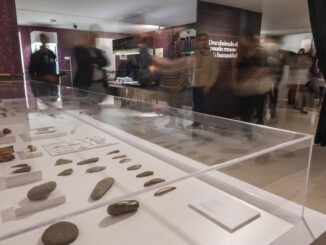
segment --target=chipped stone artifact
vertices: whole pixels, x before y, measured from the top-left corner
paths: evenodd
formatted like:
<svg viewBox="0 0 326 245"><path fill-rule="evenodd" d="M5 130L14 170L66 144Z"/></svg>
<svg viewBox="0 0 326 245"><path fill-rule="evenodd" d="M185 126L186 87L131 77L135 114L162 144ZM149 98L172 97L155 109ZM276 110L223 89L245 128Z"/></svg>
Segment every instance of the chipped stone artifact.
<svg viewBox="0 0 326 245"><path fill-rule="evenodd" d="M118 155L113 157L112 159L118 159L127 157L127 155L123 154L122 155Z"/></svg>
<svg viewBox="0 0 326 245"><path fill-rule="evenodd" d="M58 159L55 164L56 166L68 164L73 162L73 161L69 159L65 159L61 158L62 159Z"/></svg>
<svg viewBox="0 0 326 245"><path fill-rule="evenodd" d="M28 199L32 200L30 201L35 201L44 200L48 198L49 194L55 190L57 186L56 182L52 181L33 187L32 190L31 188L27 194Z"/></svg>
<svg viewBox="0 0 326 245"><path fill-rule="evenodd" d="M176 189L176 187L165 187L161 189L159 189L159 190L155 192L154 196L161 196L167 193Z"/></svg>
<svg viewBox="0 0 326 245"><path fill-rule="evenodd" d="M68 168L70 169L67 169L59 173L58 176L68 176L72 174L73 173L73 169L72 168Z"/></svg>
<svg viewBox="0 0 326 245"><path fill-rule="evenodd" d="M94 157L96 158L92 158L81 161L76 164L78 165L84 165L97 162L99 159L99 157Z"/></svg>
<svg viewBox="0 0 326 245"><path fill-rule="evenodd" d="M93 173L102 171L106 169L106 167L104 166L96 166L94 167L89 168L85 171L88 173Z"/></svg>
<svg viewBox="0 0 326 245"><path fill-rule="evenodd" d="M23 167L11 172L11 174L26 173L31 171L31 166L26 166L28 167Z"/></svg>
<svg viewBox="0 0 326 245"><path fill-rule="evenodd" d="M92 192L90 197L91 197L92 200L98 200L103 197L112 186L115 180L113 179L115 178L107 178L103 179L97 183Z"/></svg>
<svg viewBox="0 0 326 245"><path fill-rule="evenodd" d="M45 245L67 245L75 241L78 236L79 232L78 227L74 224L69 222L63 221L64 222L60 222L53 224L46 229L43 234L41 239L44 244Z"/></svg>
<svg viewBox="0 0 326 245"><path fill-rule="evenodd" d="M107 154L107 155L116 154L120 153L120 150L116 150L112 151L108 153Z"/></svg>
<svg viewBox="0 0 326 245"><path fill-rule="evenodd" d="M128 171L131 171L140 169L142 166L143 165L138 164L137 165L133 165L127 168Z"/></svg>
<svg viewBox="0 0 326 245"><path fill-rule="evenodd" d="M129 213L135 212L138 210L139 206L139 202L135 200L128 200L120 202L108 206L107 210L108 214L112 215L113 216L117 216Z"/></svg>
<svg viewBox="0 0 326 245"><path fill-rule="evenodd" d="M0 163L5 162L11 161L15 159L15 156L13 155L14 151L14 147L13 146L10 146L6 147L0 148Z"/></svg>
<svg viewBox="0 0 326 245"><path fill-rule="evenodd" d="M8 155L6 155L0 156L0 163L7 162L11 161L15 159L15 156L12 154Z"/></svg>
<svg viewBox="0 0 326 245"><path fill-rule="evenodd" d="M138 178L145 177L153 175L155 173L152 171L146 171L141 173L135 176Z"/></svg>
<svg viewBox="0 0 326 245"><path fill-rule="evenodd" d="M36 152L37 151L37 147L33 145L28 145L27 148L29 151L30 152Z"/></svg>
<svg viewBox="0 0 326 245"><path fill-rule="evenodd" d="M148 181L145 183L144 182L144 187L145 187L157 184L166 181L164 179L158 178L154 178L156 179L152 179Z"/></svg>
<svg viewBox="0 0 326 245"><path fill-rule="evenodd" d="M14 148L13 146L10 146L6 147L0 148L0 156L6 155L10 155L10 154L14 153Z"/></svg>
<svg viewBox="0 0 326 245"><path fill-rule="evenodd" d="M2 130L2 132L4 135L9 134L12 132L9 128L6 128Z"/></svg>
<svg viewBox="0 0 326 245"><path fill-rule="evenodd" d="M132 161L132 159L125 158L121 160L120 159L119 163L126 163Z"/></svg>
<svg viewBox="0 0 326 245"><path fill-rule="evenodd" d="M28 164L19 164L17 165L11 166L11 168L20 168L27 167L30 165Z"/></svg>

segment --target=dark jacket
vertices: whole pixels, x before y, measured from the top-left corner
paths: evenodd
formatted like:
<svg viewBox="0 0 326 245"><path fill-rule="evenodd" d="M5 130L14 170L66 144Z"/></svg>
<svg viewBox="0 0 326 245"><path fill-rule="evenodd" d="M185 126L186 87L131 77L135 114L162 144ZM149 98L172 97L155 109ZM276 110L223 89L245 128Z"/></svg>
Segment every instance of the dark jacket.
<svg viewBox="0 0 326 245"><path fill-rule="evenodd" d="M47 50L46 52L39 50L31 55L31 59L29 67L29 73L31 78L33 79L39 77L41 77L47 75L57 75L56 66L56 56L51 50Z"/></svg>
<svg viewBox="0 0 326 245"><path fill-rule="evenodd" d="M99 68L99 69L109 65L108 61L104 56L101 50L97 49L95 49L96 55L96 57L91 57L90 53L89 52L89 48L82 46L79 46L75 47L74 52L78 67L74 80L74 87L76 87L86 89L90 87L93 81L92 82L93 76L93 69L92 64L97 64Z"/></svg>

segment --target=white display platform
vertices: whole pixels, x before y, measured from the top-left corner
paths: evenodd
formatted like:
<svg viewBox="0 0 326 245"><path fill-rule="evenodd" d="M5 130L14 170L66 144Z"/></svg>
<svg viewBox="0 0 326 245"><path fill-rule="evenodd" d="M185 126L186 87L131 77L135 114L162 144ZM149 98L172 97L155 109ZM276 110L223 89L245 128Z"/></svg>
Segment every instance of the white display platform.
<svg viewBox="0 0 326 245"><path fill-rule="evenodd" d="M45 200L37 201L31 201L27 198L25 198L18 203L14 205L13 209L16 217L32 213L52 207L60 205L64 203L65 203L66 198L64 194L61 190L56 189L56 190L51 193L49 197Z"/></svg>
<svg viewBox="0 0 326 245"><path fill-rule="evenodd" d="M0 175L0 190L2 189L14 187L42 180L42 170L37 167L33 163L29 164L31 167L31 172L14 174L11 174L11 172L16 170L20 168L11 168L12 165L21 164L16 162L13 164L9 165L1 166Z"/></svg>
<svg viewBox="0 0 326 245"><path fill-rule="evenodd" d="M260 213L256 210L241 202L233 198L223 195L219 193L213 193L215 194L197 200L190 203L189 206L203 215L210 220L224 228L230 232L233 232L240 228L249 223L260 216Z"/></svg>
<svg viewBox="0 0 326 245"><path fill-rule="evenodd" d="M0 144L7 144L16 143L16 137L13 135L6 135L1 137L0 138Z"/></svg>
<svg viewBox="0 0 326 245"><path fill-rule="evenodd" d="M30 201L27 197L19 201L13 205L13 206L6 209L1 212L2 218L2 220L6 222L10 220L14 220L17 217L33 213L40 211L63 204L66 200L66 198L64 194L61 190L54 190L46 200L36 201Z"/></svg>
<svg viewBox="0 0 326 245"><path fill-rule="evenodd" d="M43 154L43 152L39 150L38 150L34 152L30 152L26 149L25 149L21 151L18 151L17 153L21 160L29 159L39 157L41 157Z"/></svg>
<svg viewBox="0 0 326 245"><path fill-rule="evenodd" d="M60 130L55 127L50 127L53 128L53 131L49 131L49 133L40 133L38 130L40 129L33 129L28 133L24 133L20 134L21 137L25 142L30 141L40 140L47 139L55 138L65 136L67 135L67 132L60 131Z"/></svg>

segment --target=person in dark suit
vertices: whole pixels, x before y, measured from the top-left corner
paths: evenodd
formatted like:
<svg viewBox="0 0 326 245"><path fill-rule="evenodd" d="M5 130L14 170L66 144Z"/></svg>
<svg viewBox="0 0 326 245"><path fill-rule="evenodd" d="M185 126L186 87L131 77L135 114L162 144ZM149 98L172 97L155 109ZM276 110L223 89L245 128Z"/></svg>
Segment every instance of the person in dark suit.
<svg viewBox="0 0 326 245"><path fill-rule="evenodd" d="M49 42L49 38L46 34L42 33L40 36L40 40L42 43L41 49L32 54L29 67L29 74L31 81L31 88L35 97L44 96L56 96L58 92L57 84L59 82L57 74L56 61L56 56L51 50L47 48L46 44Z"/></svg>
<svg viewBox="0 0 326 245"><path fill-rule="evenodd" d="M74 48L74 52L78 67L74 80L73 85L80 89L87 90L100 93L108 94L108 80L106 72L103 68L110 65L110 61L105 56L101 50L95 47L96 34L91 31L89 43L85 45L77 46Z"/></svg>

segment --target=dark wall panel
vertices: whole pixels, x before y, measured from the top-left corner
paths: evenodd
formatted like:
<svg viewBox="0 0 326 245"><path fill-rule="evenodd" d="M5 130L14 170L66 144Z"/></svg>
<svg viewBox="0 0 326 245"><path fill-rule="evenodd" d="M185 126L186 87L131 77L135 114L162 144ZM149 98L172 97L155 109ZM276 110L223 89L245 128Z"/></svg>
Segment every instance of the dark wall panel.
<svg viewBox="0 0 326 245"><path fill-rule="evenodd" d="M199 1L197 11L197 33L205 33L209 35L209 39L215 42L221 41L230 43L233 42L235 46L231 48L237 48L236 45L245 34L260 34L261 24L261 13L221 5L207 2ZM212 114L228 117L231 117L237 115L237 102L230 89L230 81L231 63L232 59L236 58L236 52L225 51L224 48L230 47L225 45L218 47L221 45L211 45L210 47L220 50L223 49L223 51L214 51L215 55L219 56L227 55L235 57L233 58L219 58L220 68L220 74L217 82L212 91Z"/></svg>

